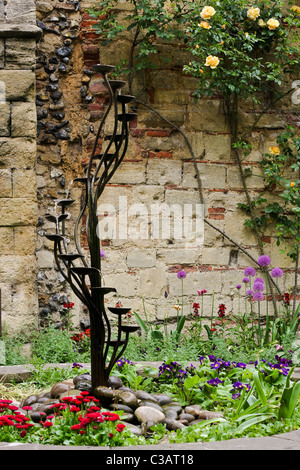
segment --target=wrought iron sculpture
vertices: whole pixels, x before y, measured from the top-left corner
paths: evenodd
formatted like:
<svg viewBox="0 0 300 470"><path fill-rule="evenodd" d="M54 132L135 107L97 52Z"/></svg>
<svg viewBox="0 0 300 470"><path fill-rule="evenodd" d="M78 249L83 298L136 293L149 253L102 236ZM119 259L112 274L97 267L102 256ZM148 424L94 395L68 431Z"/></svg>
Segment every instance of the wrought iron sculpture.
<svg viewBox="0 0 300 470"><path fill-rule="evenodd" d="M66 240L65 222L68 217L65 209L75 201L67 195L66 199L55 199L55 214L46 217L55 223L55 233L44 235L54 242L54 254L57 267L76 295L87 307L90 317L91 345L91 365L92 387L106 385L112 368L123 354L127 346L130 334L138 329L138 326L122 325L122 316L129 312L131 308L124 308L120 306L107 308L112 314L117 316L117 337L113 340L112 327L104 305L104 299L106 294L117 291L114 287L105 287L101 270L101 257L100 248L101 244L97 230L98 221L97 212L97 203L107 184L121 163L127 151L129 135L129 122L136 119L136 114L127 112L127 104L135 100L133 96L121 94L121 90L126 82L118 80L109 80L109 74L114 70L114 66L98 64L94 68L95 73L101 74L109 93L109 103L101 120L89 162L84 176L73 180L83 184L85 197L74 229L75 253L68 252L68 244ZM80 225L86 213L86 228L89 256L85 256L82 252L79 233ZM114 117L114 122L112 134L104 136L104 125L110 112ZM103 153L97 153L101 141L106 141L107 145ZM57 214L57 207L61 208L60 214ZM75 262L80 262L81 266L76 266Z"/></svg>

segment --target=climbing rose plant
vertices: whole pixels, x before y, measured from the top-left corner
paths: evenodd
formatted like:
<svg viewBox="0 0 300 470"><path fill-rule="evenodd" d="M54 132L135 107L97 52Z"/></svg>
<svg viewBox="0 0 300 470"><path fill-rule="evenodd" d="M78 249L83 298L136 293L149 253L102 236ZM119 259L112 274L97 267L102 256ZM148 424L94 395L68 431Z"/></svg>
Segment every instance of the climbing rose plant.
<svg viewBox="0 0 300 470"><path fill-rule="evenodd" d="M271 84L281 86L286 79L285 75L295 70L299 65L299 41L294 41L297 27L299 23L299 10L294 6L283 13L284 2L265 0L257 2L252 6L246 0L225 0L221 2L217 0L212 0L200 12L201 21L190 22L186 30L188 48L194 58L184 67L185 72L199 78L198 88L193 94L197 99L203 96L211 96L215 93L221 94L223 98L229 98L233 93L242 98L250 97L258 103L263 92L270 92Z"/></svg>

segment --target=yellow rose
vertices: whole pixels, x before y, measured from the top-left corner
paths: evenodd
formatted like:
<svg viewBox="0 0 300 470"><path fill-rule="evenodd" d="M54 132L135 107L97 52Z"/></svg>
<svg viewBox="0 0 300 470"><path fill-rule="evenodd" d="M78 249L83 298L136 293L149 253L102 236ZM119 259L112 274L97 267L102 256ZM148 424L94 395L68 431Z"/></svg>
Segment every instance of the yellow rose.
<svg viewBox="0 0 300 470"><path fill-rule="evenodd" d="M295 182L291 182L290 185L292 187L296 186L295 185Z"/></svg>
<svg viewBox="0 0 300 470"><path fill-rule="evenodd" d="M205 66L208 66L213 69L216 68L219 63L219 58L217 56L213 56L211 55L207 57L206 60Z"/></svg>
<svg viewBox="0 0 300 470"><path fill-rule="evenodd" d="M210 6L205 6L202 11L200 15L203 19L210 19L216 12L214 8Z"/></svg>
<svg viewBox="0 0 300 470"><path fill-rule="evenodd" d="M261 19L258 20L258 25L262 27L266 26L266 23Z"/></svg>
<svg viewBox="0 0 300 470"><path fill-rule="evenodd" d="M248 9L247 13L247 17L252 20L256 20L260 15L260 10L261 9L252 7Z"/></svg>
<svg viewBox="0 0 300 470"><path fill-rule="evenodd" d="M279 21L273 18L272 18L267 21L267 24L270 30L272 30L276 29L279 25L280 24Z"/></svg>
<svg viewBox="0 0 300 470"><path fill-rule="evenodd" d="M209 23L205 21L203 21L198 25L204 29L210 29L211 27Z"/></svg>
<svg viewBox="0 0 300 470"><path fill-rule="evenodd" d="M280 149L278 147L274 146L273 146L269 148L270 153L273 155L279 155L280 153Z"/></svg>
<svg viewBox="0 0 300 470"><path fill-rule="evenodd" d="M300 13L300 6L295 5L291 7L291 10L296 13Z"/></svg>

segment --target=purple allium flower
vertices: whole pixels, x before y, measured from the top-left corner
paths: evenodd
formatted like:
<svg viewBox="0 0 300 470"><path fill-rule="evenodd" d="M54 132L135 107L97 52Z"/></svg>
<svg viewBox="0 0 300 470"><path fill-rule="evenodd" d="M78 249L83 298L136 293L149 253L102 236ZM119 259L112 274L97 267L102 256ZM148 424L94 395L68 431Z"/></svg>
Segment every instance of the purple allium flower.
<svg viewBox="0 0 300 470"><path fill-rule="evenodd" d="M236 287L238 290L241 289L242 286L239 284L237 285L236 286Z"/></svg>
<svg viewBox="0 0 300 470"><path fill-rule="evenodd" d="M269 257L267 255L263 255L261 256L260 256L258 260L258 264L262 267L264 266L268 266L269 265L271 261Z"/></svg>
<svg viewBox="0 0 300 470"><path fill-rule="evenodd" d="M242 280L243 283L249 283L250 281L249 277L244 277Z"/></svg>
<svg viewBox="0 0 300 470"><path fill-rule="evenodd" d="M264 284L264 280L263 279L258 277L258 279L257 277L254 281L254 283L258 282Z"/></svg>
<svg viewBox="0 0 300 470"><path fill-rule="evenodd" d="M254 291L250 289L249 288L246 292L247 297L248 296L252 296L254 293Z"/></svg>
<svg viewBox="0 0 300 470"><path fill-rule="evenodd" d="M253 286L253 291L256 292L262 292L264 289L264 284L260 282L255 282Z"/></svg>
<svg viewBox="0 0 300 470"><path fill-rule="evenodd" d="M258 301L262 301L264 298L263 294L260 292L254 292L253 296L253 300Z"/></svg>
<svg viewBox="0 0 300 470"><path fill-rule="evenodd" d="M252 267L247 267L246 269L245 267L244 274L246 276L251 276L251 277L255 276L256 272L254 268Z"/></svg>
<svg viewBox="0 0 300 470"><path fill-rule="evenodd" d="M100 257L103 258L105 257L105 253L101 248L100 250Z"/></svg>
<svg viewBox="0 0 300 470"><path fill-rule="evenodd" d="M282 277L283 273L283 271L279 268L274 268L271 272L272 277L277 278L278 278Z"/></svg>
<svg viewBox="0 0 300 470"><path fill-rule="evenodd" d="M186 273L182 270L177 273L177 278L182 279L186 278Z"/></svg>

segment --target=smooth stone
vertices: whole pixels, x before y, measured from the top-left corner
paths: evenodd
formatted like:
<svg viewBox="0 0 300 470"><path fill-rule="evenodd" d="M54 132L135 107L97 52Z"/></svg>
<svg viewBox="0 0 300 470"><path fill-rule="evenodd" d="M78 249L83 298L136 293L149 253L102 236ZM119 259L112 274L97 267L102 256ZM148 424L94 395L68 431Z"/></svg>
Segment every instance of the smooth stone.
<svg viewBox="0 0 300 470"><path fill-rule="evenodd" d="M162 424L166 424L166 426L167 430L172 431L176 431L177 429L181 429L185 427L185 425L174 419L165 418L162 422Z"/></svg>
<svg viewBox="0 0 300 470"><path fill-rule="evenodd" d="M155 403L159 404L159 401L152 395L142 390L138 390L135 394L138 399L140 400L144 400L151 401Z"/></svg>
<svg viewBox="0 0 300 470"><path fill-rule="evenodd" d="M126 386L121 386L119 390L126 391L128 391L132 393L135 393L132 389Z"/></svg>
<svg viewBox="0 0 300 470"><path fill-rule="evenodd" d="M134 393L128 391L118 390L117 393L118 400L125 405L129 406L129 407L134 409L137 408L138 404L138 400L135 395Z"/></svg>
<svg viewBox="0 0 300 470"><path fill-rule="evenodd" d="M128 429L134 434L138 436L140 436L142 435L142 431L141 428L133 424L126 421L126 423L124 420L124 424L125 424L127 429ZM122 420L121 422L123 422Z"/></svg>
<svg viewBox="0 0 300 470"><path fill-rule="evenodd" d="M67 383L66 383L61 382L57 383L52 387L50 392L51 396L51 398L59 398L59 397L62 393L67 392L73 388L74 388L74 385Z"/></svg>
<svg viewBox="0 0 300 470"><path fill-rule="evenodd" d="M185 412L192 415L196 417L198 417L198 414L203 411L201 406L199 405L189 405L185 407Z"/></svg>
<svg viewBox="0 0 300 470"><path fill-rule="evenodd" d="M81 392L79 389L75 388L74 388L70 390L65 392L60 395L59 399L62 400L62 398L67 397L76 397L77 395L79 396Z"/></svg>
<svg viewBox="0 0 300 470"><path fill-rule="evenodd" d="M97 386L94 391L97 397L99 397L100 401L102 400L105 402L103 403L112 402L116 399L116 392L112 389L108 387L102 386Z"/></svg>
<svg viewBox="0 0 300 470"><path fill-rule="evenodd" d="M93 389L92 386L91 382L82 380L84 381L81 381L77 382L76 387L78 390L83 391L87 391L91 393Z"/></svg>
<svg viewBox="0 0 300 470"><path fill-rule="evenodd" d="M179 420L184 420L190 422L194 420L195 420L195 416L191 414L183 412L184 413L182 413L178 416Z"/></svg>
<svg viewBox="0 0 300 470"><path fill-rule="evenodd" d="M50 391L48 392L46 392L39 395L38 398L45 397L49 399L51 398L51 396Z"/></svg>
<svg viewBox="0 0 300 470"><path fill-rule="evenodd" d="M198 419L207 420L213 419L216 418L222 418L224 417L223 413L219 412L207 411L204 410L198 414Z"/></svg>
<svg viewBox="0 0 300 470"><path fill-rule="evenodd" d="M165 417L169 419L177 419L178 417L178 412L176 410L172 409L166 409L168 410L164 410Z"/></svg>
<svg viewBox="0 0 300 470"><path fill-rule="evenodd" d="M178 422L184 424L182 425L187 426L189 423L189 421L184 419L178 419Z"/></svg>
<svg viewBox="0 0 300 470"><path fill-rule="evenodd" d="M162 405L164 406L162 407L164 411L169 410L167 409L172 409L176 411L177 413L181 413L182 409L181 405L180 405L177 403L170 402L172 403L166 405Z"/></svg>
<svg viewBox="0 0 300 470"><path fill-rule="evenodd" d="M34 412L40 410L41 406L41 404L36 402L34 403L30 404L32 405L26 405L29 406L31 407L31 412Z"/></svg>
<svg viewBox="0 0 300 470"><path fill-rule="evenodd" d="M134 414L140 423L152 421L155 423L157 423L165 419L165 414L160 411L155 409L155 408L148 406L141 406L143 407L139 407L136 409Z"/></svg>
<svg viewBox="0 0 300 470"><path fill-rule="evenodd" d="M22 402L22 406L31 406L37 402L37 398L39 398L35 395L31 395L29 396Z"/></svg>
<svg viewBox="0 0 300 470"><path fill-rule="evenodd" d="M76 387L77 382L81 381L82 380L91 382L92 379L91 374L87 373L85 373L80 375L79 375L74 378L73 379L73 383Z"/></svg>
<svg viewBox="0 0 300 470"><path fill-rule="evenodd" d="M162 394L151 394L151 396L157 400L161 406L166 405L172 402L172 400L168 395Z"/></svg>
<svg viewBox="0 0 300 470"><path fill-rule="evenodd" d="M133 414L133 410L129 406L119 403L121 404L115 404L113 403L109 405L109 409L113 410L114 411L118 411L120 410L126 412L124 413L128 413Z"/></svg>
<svg viewBox="0 0 300 470"><path fill-rule="evenodd" d="M163 413L164 413L164 411L162 407L156 403L152 401L146 400L142 400L138 405L138 407L145 406L151 406L160 411Z"/></svg>
<svg viewBox="0 0 300 470"><path fill-rule="evenodd" d="M114 376L110 376L108 380L108 386L112 388L118 389L123 386L123 382L122 381L119 377Z"/></svg>
<svg viewBox="0 0 300 470"><path fill-rule="evenodd" d="M42 404L48 401L49 401L49 397L39 397L37 401L37 403Z"/></svg>

